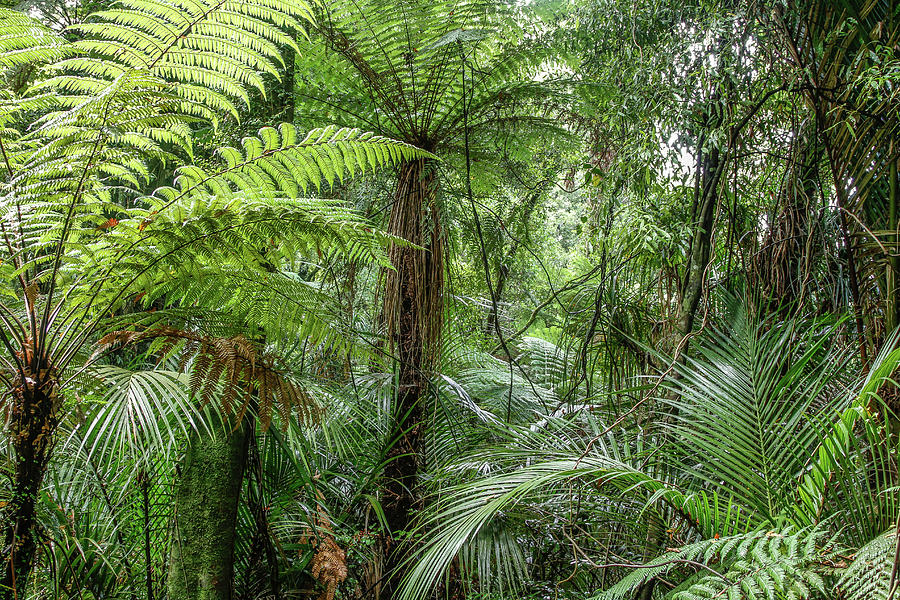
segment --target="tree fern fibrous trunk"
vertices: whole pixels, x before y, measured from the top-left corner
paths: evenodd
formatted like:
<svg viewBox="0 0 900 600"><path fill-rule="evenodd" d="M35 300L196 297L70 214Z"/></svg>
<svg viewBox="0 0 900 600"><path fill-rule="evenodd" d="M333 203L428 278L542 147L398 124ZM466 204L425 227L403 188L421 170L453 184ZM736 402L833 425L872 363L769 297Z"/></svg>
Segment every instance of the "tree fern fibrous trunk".
<svg viewBox="0 0 900 600"><path fill-rule="evenodd" d="M233 593L234 559L237 513L248 450L249 422L234 429L226 424L215 435L194 434L188 446L175 493L175 525L171 540L168 582L168 599L173 600L231 600Z"/></svg>
<svg viewBox="0 0 900 600"><path fill-rule="evenodd" d="M381 599L393 598L403 574L399 570L402 554L407 549L398 533L408 531L413 514L421 503L416 491L419 470L424 448L423 420L430 373L434 364L441 331L443 274L443 250L440 220L435 205L435 184L432 166L425 159L404 163L400 169L397 193L387 232L415 244L419 248L396 245L389 250L394 270L386 271L384 313L392 351L397 361L397 388L393 410L393 423L383 476L382 503L390 534L385 540L386 579L381 588Z"/></svg>
<svg viewBox="0 0 900 600"><path fill-rule="evenodd" d="M3 545L0 551L4 567L0 587L0 599L25 599L25 590L35 559L37 547L36 543L37 509L42 481L51 455L53 433L58 423L58 400L55 380L43 373L37 376L20 377L18 384L14 389L10 412L10 433L15 456L13 487L11 498L2 511L3 533Z"/></svg>
<svg viewBox="0 0 900 600"><path fill-rule="evenodd" d="M888 208L889 246L893 251L889 259L886 270L885 317L885 328L888 334L894 330L900 323L900 283L898 275L900 271L900 190L898 190L898 177L897 160L893 159L889 167L889 204Z"/></svg>

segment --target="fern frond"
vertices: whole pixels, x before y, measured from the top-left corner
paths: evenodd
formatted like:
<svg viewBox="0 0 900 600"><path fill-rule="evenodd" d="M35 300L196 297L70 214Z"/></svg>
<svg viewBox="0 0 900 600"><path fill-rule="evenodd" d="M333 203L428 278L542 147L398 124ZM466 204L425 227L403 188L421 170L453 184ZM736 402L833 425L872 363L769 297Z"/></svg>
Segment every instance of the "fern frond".
<svg viewBox="0 0 900 600"><path fill-rule="evenodd" d="M277 77L282 60L280 46L297 47L292 34L303 34L303 23L313 23L312 6L303 0L268 0L256 3L222 0L164 2L160 0L121 0L113 8L95 13L85 22L72 26L83 38L71 45L83 57L60 62L55 67L60 73L44 84L51 89L68 90L79 80L100 87L107 85L123 70L137 70L174 85L171 90L181 99L180 107L184 112L216 120L223 109L237 117L238 110L235 99L249 104L248 88L255 88L265 95L261 73L267 73Z"/></svg>
<svg viewBox="0 0 900 600"><path fill-rule="evenodd" d="M86 311L82 317L68 316L58 330L73 335L58 352L76 347L92 330L77 330L89 315L117 310L129 292L174 300L206 265L219 265L220 283L235 279L244 270L269 273L268 283L252 284L245 278L243 286L255 299L239 306L239 313L264 317L257 325L317 339L341 339L327 326L324 303L313 309L311 288L285 278L280 266L321 258L323 252L338 252L354 260L388 265L385 246L405 243L375 229L370 222L340 201L302 197L305 190L427 153L404 144L350 130L327 128L300 138L293 127L285 123L279 130L264 128L258 137L246 138L241 151L225 147L218 167L187 166L181 169L173 187L161 188L151 196L137 199L137 208L125 209L116 198L127 191L90 174L104 171L126 180L130 173L150 177L141 159L148 150L110 145L113 134L97 133L93 145L79 145L77 134L67 135L64 142L30 150L34 168L18 168L13 180L21 185L0 188L0 197L10 219L21 227L9 264L19 269L24 264L40 278L54 275L44 267L64 243L59 274L64 274L74 311ZM70 168L81 163L85 176L73 179ZM68 117L53 117L54 127L63 128ZM289 310L278 317L270 311L278 305ZM45 161L52 151L60 156Z"/></svg>
<svg viewBox="0 0 900 600"><path fill-rule="evenodd" d="M294 411L306 422L317 415L317 405L306 388L277 365L277 358L243 336L239 335L224 338L161 325L137 331L118 331L106 335L97 343L101 350L112 347L144 341L151 342L150 351L159 353L161 357L177 356L183 368L190 366L190 387L203 406L217 400L227 414L236 414L239 421L249 411L258 414L259 421L264 430L272 423L273 410L277 410L285 427Z"/></svg>
<svg viewBox="0 0 900 600"><path fill-rule="evenodd" d="M404 243L375 229L370 222L340 201L303 197L305 191L317 186L425 154L411 146L352 130L329 128L316 130L301 138L290 124L284 124L278 129L264 128L258 137L245 138L242 150L224 147L220 153L223 161L214 167L187 166L180 169L173 187L160 188L151 196L139 199L138 207L127 211L111 203L104 210L107 194L89 194L74 213L75 231L70 235L72 247L66 256L66 269L86 286L95 300L114 302L121 300L121 282L128 282L135 292L149 292L150 299L176 292L177 285L193 279L202 265L221 265L224 276L233 278L244 268L272 271L272 266L315 257L320 252L333 249L355 260L388 264L385 249L389 242ZM28 231L33 244L53 244L66 213L51 206L31 208ZM290 284L271 274L275 286L269 288L270 294ZM301 290L293 285L291 294Z"/></svg>
<svg viewBox="0 0 900 600"><path fill-rule="evenodd" d="M50 63L58 60L67 55L71 50L66 40L58 34L29 16L18 11L0 7L0 68L13 68L33 64Z"/></svg>
<svg viewBox="0 0 900 600"><path fill-rule="evenodd" d="M894 562L897 545L897 539L896 534L886 534L877 537L861 548L837 584L847 600L888 600L890 593L891 575L895 567Z"/></svg>
<svg viewBox="0 0 900 600"><path fill-rule="evenodd" d="M326 345L334 351L346 352L353 349L351 332L341 318L341 313L332 296L324 292L313 282L304 280L289 272L253 270L250 264L231 263L226 257L220 264L205 265L201 263L193 264L176 273L158 274L141 300L148 306L160 299L168 306L191 307L190 316L179 317L173 314L175 320L187 322L198 317L191 313L201 312L211 318L221 318L224 323L234 323L234 330L259 331L275 345L289 347L302 340L311 347ZM152 314L167 313L171 311L158 311Z"/></svg>
<svg viewBox="0 0 900 600"><path fill-rule="evenodd" d="M258 137L248 137L243 140L243 151L230 147L219 148L218 153L225 164L221 170L208 172L196 165L180 169L174 188L162 188L155 193L156 202L151 202L155 210L176 201L203 196L216 195L226 202L236 196L298 198L311 184L320 189L324 182L330 186L346 177L421 157L428 155L412 146L353 129L332 127L313 130L301 139L292 125L285 123L278 128L261 128Z"/></svg>
<svg viewBox="0 0 900 600"><path fill-rule="evenodd" d="M673 600L694 600L718 597L733 600L752 600L776 597L792 598L800 600L828 592L824 576L833 571L834 543L823 528L809 528L797 530L788 527L777 531L759 530L740 535L700 541L671 551L644 565L640 565L613 586L595 596L593 600L628 600L639 587L652 578L679 573L688 578L685 584L668 595Z"/></svg>

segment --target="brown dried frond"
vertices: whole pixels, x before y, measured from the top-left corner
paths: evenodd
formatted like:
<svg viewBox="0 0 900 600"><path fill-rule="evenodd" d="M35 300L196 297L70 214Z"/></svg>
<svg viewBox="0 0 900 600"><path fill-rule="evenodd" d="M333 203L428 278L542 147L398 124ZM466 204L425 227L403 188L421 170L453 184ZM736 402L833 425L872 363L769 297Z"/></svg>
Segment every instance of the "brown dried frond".
<svg viewBox="0 0 900 600"><path fill-rule="evenodd" d="M243 336L217 337L167 326L159 326L137 331L117 331L106 335L99 341L100 349L146 341L158 343L157 351L161 360L180 348L179 366L183 371L193 359L190 381L191 390L204 405L218 398L226 414L234 414L241 418L255 403L261 425L265 430L271 424L272 412L276 407L286 428L291 411L296 411L301 419L314 419L318 411L313 400L305 390L285 372L278 368L275 357L262 351L255 343Z"/></svg>
<svg viewBox="0 0 900 600"><path fill-rule="evenodd" d="M348 572L346 557L346 553L337 543L331 535L323 538L319 543L311 564L311 572L313 577L326 588L317 600L334 600L337 586L347 578Z"/></svg>
<svg viewBox="0 0 900 600"><path fill-rule="evenodd" d="M340 547L334 539L332 524L327 512L320 502L317 502L317 515L315 521L317 528L325 532L316 546L316 551L311 562L311 575L326 588L318 598L318 600L334 600L337 586L347 578L348 570L345 550ZM319 501L325 501L320 491L316 490L316 496Z"/></svg>
<svg viewBox="0 0 900 600"><path fill-rule="evenodd" d="M141 337L143 332L137 331L115 331L102 336L97 344L98 346L98 352L106 350L113 347L127 345L138 341Z"/></svg>

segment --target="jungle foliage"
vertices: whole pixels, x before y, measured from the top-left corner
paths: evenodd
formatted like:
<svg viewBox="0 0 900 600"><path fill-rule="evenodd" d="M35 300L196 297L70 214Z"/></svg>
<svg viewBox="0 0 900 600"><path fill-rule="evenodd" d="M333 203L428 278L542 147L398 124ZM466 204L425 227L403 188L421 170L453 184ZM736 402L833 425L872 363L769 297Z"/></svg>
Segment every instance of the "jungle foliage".
<svg viewBox="0 0 900 600"><path fill-rule="evenodd" d="M900 284L900 130L900 6L887 0L6 0L0 4L0 474L0 599L193 600L655 599L886 600L900 597Z"/></svg>

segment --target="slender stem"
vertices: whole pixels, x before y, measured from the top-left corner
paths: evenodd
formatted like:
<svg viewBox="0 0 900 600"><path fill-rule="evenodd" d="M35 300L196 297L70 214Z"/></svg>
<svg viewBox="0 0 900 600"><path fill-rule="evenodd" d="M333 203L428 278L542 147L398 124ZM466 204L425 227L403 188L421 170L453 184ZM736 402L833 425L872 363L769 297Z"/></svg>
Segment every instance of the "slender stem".
<svg viewBox="0 0 900 600"><path fill-rule="evenodd" d="M0 154L1 154L9 175L11 179L14 175L14 173L3 142L2 136L0 136Z"/></svg>
<svg viewBox="0 0 900 600"><path fill-rule="evenodd" d="M891 158L889 172L890 182L889 208L888 225L891 232L889 239L890 252L887 271L886 312L885 316L887 333L892 332L900 323L900 294L898 294L898 277L900 277L900 222L898 222L898 203L900 203L900 195L898 195L898 183L897 160Z"/></svg>
<svg viewBox="0 0 900 600"><path fill-rule="evenodd" d="M138 475L142 496L142 504L144 535L146 593L146 600L154 600L153 575L153 566L151 548L151 533L149 507L149 482L146 468L142 468Z"/></svg>
<svg viewBox="0 0 900 600"><path fill-rule="evenodd" d="M43 377L50 377L50 372L49 368L44 375L38 363L44 351L50 322L50 316L53 298L57 285L57 276L62 259L62 254L65 247L75 210L101 143L106 138L105 134L101 133L107 121L112 100L114 95L105 103L104 111L97 137L95 141L72 197L57 245L49 282L49 288L45 305L44 314L38 325L32 332L35 339L35 346L32 359L33 363L32 367L39 385L43 384Z"/></svg>

